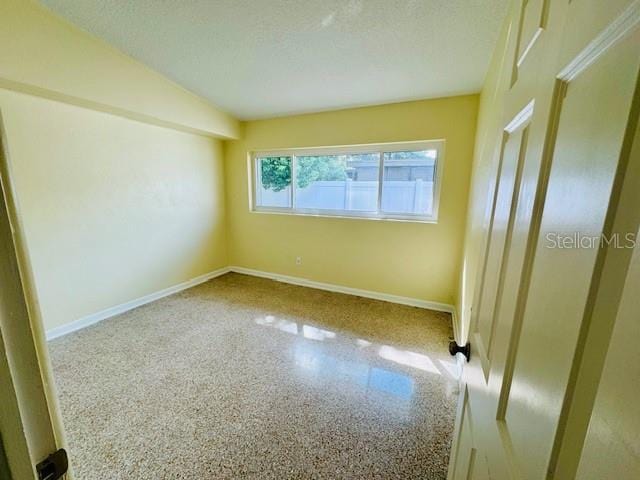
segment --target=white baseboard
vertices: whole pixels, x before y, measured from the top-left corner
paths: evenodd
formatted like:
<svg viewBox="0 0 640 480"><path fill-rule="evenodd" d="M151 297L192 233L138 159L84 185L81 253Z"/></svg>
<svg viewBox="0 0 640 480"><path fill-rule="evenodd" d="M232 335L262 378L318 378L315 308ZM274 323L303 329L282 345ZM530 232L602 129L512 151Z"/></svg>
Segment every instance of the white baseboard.
<svg viewBox="0 0 640 480"><path fill-rule="evenodd" d="M319 282L299 277L290 276L235 266L230 266L207 273L182 283L116 306L86 316L67 324L46 331L46 339L51 340L84 328L138 307L205 282L229 272L233 272L270 279L281 282L323 290L379 300L421 308L450 313L452 317L456 314L454 306L448 304L366 290Z"/></svg>
<svg viewBox="0 0 640 480"><path fill-rule="evenodd" d="M285 283L345 294L363 297L416 307L450 313L453 317L455 310L453 305L413 298L354 288L332 284L319 282L299 277L290 276L257 270L236 266L230 266L228 271L265 278Z"/></svg>
<svg viewBox="0 0 640 480"><path fill-rule="evenodd" d="M51 340L78 330L82 329L106 319L112 317L167 296L192 287L229 272L231 270L225 267L199 276L189 280L125 303L111 307L93 314L88 315L72 322L46 331L46 339Z"/></svg>

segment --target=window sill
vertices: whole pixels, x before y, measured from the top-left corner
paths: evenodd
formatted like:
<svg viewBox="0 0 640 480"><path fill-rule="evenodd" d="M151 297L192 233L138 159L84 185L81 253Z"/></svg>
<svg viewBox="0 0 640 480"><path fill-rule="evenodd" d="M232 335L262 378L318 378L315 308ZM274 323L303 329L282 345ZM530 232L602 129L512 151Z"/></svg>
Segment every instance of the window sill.
<svg viewBox="0 0 640 480"><path fill-rule="evenodd" d="M257 214L296 216L354 220L381 221L408 223L438 224L437 218L416 216L386 215L378 215L374 214L368 215L344 214L337 214L324 212L320 211L316 212L312 211L293 211L286 209L250 209L250 213Z"/></svg>

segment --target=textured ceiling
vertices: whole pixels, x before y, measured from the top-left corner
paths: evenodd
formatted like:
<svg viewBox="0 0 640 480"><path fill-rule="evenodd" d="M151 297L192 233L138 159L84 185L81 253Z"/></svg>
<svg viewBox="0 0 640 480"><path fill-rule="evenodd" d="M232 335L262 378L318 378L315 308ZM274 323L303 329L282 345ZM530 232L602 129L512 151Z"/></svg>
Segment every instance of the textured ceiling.
<svg viewBox="0 0 640 480"><path fill-rule="evenodd" d="M475 92L481 87L508 0L40 0L50 9L241 119L250 119Z"/></svg>

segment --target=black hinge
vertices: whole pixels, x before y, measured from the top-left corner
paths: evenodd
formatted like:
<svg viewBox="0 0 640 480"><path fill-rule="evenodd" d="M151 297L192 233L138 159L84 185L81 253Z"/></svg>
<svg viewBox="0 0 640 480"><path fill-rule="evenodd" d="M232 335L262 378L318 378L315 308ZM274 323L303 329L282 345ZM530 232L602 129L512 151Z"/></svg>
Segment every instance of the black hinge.
<svg viewBox="0 0 640 480"><path fill-rule="evenodd" d="M56 480L62 477L68 471L68 459L66 451L63 449L59 449L44 460L36 465L36 472L37 470L39 480Z"/></svg>

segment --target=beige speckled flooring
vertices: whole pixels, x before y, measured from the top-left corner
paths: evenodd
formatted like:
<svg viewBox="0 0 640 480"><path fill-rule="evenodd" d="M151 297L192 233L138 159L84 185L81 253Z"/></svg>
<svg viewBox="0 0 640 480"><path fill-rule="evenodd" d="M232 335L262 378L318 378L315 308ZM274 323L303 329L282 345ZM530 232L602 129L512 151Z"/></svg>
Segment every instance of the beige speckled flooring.
<svg viewBox="0 0 640 480"><path fill-rule="evenodd" d="M446 349L451 332L450 317L446 314L296 286L231 273L189 290L155 302L49 343L76 480L111 479L445 479L455 412L453 362Z"/></svg>

